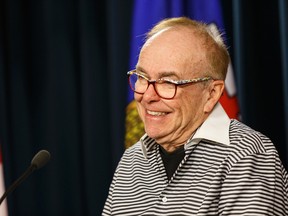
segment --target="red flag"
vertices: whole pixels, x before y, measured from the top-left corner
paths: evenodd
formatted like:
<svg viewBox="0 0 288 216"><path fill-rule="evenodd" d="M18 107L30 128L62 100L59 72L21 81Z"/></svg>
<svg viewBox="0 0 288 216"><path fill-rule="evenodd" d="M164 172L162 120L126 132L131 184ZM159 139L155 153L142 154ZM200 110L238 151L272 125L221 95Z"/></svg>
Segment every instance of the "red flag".
<svg viewBox="0 0 288 216"><path fill-rule="evenodd" d="M2 153L0 150L0 195L1 197L3 193L4 195L5 190L4 181L4 177L2 158ZM0 206L0 216L8 216L8 213L6 200L4 200Z"/></svg>
<svg viewBox="0 0 288 216"><path fill-rule="evenodd" d="M240 119L240 113L237 98L236 91L236 87L235 83L234 74L231 63L230 62L228 69L226 78L225 83L225 89L223 94L221 98L220 97L220 102L227 114L230 118L239 119Z"/></svg>

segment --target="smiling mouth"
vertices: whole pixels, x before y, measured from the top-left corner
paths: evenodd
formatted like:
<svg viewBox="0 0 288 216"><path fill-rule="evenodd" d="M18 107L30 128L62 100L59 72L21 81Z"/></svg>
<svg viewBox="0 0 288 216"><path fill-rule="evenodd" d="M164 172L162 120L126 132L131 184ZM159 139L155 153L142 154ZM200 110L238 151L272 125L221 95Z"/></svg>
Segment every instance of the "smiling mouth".
<svg viewBox="0 0 288 216"><path fill-rule="evenodd" d="M151 111L147 110L147 112L149 115L158 116L162 116L168 114L165 112L161 112Z"/></svg>

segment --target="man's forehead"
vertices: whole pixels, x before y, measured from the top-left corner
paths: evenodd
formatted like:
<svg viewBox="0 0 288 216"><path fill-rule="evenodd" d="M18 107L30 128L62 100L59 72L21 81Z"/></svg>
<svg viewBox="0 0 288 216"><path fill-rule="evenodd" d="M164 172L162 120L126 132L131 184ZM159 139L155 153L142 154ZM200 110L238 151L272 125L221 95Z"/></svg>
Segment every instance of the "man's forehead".
<svg viewBox="0 0 288 216"><path fill-rule="evenodd" d="M195 34L195 30L191 28L189 28L185 26L170 26L172 27L167 27L162 29L156 33L151 36L146 42L146 43L150 43L150 42L159 38L164 39L162 38L169 37L175 37L173 36L180 37L187 37L185 36L193 37Z"/></svg>

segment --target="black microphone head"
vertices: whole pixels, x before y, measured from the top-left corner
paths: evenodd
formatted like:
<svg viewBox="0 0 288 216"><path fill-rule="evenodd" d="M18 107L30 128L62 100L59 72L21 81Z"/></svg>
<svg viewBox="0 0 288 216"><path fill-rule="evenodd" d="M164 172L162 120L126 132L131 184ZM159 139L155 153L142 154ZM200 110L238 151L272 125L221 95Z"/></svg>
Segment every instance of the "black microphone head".
<svg viewBox="0 0 288 216"><path fill-rule="evenodd" d="M31 162L32 167L33 166L37 169L38 169L44 166L50 159L50 153L46 150L40 150L33 158Z"/></svg>

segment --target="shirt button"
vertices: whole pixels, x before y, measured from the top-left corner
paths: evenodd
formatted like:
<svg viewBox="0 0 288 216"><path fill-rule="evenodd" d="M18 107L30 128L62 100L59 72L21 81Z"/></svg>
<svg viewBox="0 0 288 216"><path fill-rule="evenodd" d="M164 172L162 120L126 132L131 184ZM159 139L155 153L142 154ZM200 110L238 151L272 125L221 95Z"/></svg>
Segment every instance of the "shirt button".
<svg viewBox="0 0 288 216"><path fill-rule="evenodd" d="M167 197L164 196L162 199L162 202L165 203L168 201Z"/></svg>

